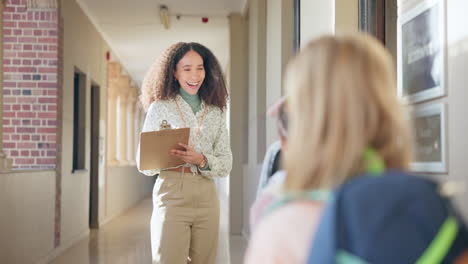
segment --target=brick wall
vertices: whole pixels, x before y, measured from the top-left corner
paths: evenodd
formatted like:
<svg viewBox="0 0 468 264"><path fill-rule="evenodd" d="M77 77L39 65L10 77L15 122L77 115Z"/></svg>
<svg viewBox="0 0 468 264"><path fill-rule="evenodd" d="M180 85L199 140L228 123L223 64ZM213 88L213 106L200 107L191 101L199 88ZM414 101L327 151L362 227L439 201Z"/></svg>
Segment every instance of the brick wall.
<svg viewBox="0 0 468 264"><path fill-rule="evenodd" d="M13 168L30 169L46 169L55 168L57 157L57 113L59 93L59 82L61 78L59 74L60 57L59 52L59 35L60 31L58 15L58 9L50 9L32 8L27 6L27 0L7 0L3 14L4 21L3 25L4 43L4 86L3 145L5 153L13 160Z"/></svg>

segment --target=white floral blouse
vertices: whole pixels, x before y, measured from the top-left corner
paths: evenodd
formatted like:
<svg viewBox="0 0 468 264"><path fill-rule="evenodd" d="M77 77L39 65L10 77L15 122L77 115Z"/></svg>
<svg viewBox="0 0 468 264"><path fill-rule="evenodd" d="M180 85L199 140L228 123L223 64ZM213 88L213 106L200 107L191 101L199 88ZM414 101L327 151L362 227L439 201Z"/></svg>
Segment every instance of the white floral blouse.
<svg viewBox="0 0 468 264"><path fill-rule="evenodd" d="M191 129L190 134L190 142L194 142L196 151L203 154L207 159L209 169L198 170L197 166L187 164L182 166L190 166L190 170L194 173L198 171L204 176L209 178L218 177L226 177L230 173L232 166L232 155L226 121L226 112L221 111L218 107L208 106L202 101L200 110L195 114L189 105L179 94L174 100L162 100L153 102L149 108L145 120L142 132L155 131L160 130L160 124L165 119L174 128L180 128L184 127L184 123L181 117L175 100L179 103L180 108L188 125ZM153 170L139 170L139 148L138 146L136 161L139 171L148 176L159 174L161 170L168 168L161 168ZM195 138L198 129L199 123L205 111L205 107L207 107L205 116L199 136L199 138Z"/></svg>

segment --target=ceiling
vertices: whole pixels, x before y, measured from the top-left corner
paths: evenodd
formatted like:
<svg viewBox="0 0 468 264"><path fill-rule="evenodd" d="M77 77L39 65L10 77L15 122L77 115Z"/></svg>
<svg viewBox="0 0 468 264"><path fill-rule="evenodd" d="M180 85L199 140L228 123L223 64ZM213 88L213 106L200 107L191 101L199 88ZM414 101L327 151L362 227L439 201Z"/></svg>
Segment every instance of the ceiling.
<svg viewBox="0 0 468 264"><path fill-rule="evenodd" d="M227 64L229 59L229 43L228 14L235 12L242 12L247 1L248 0L135 0L77 0L80 5L111 47L113 53L122 64L133 80L140 85L146 71L155 59L169 46L173 43L181 41L188 42L199 42L210 48L217 57L224 68ZM167 31L160 22L159 13L159 6L164 4L169 8L170 18L170 27ZM201 17L209 17L208 23L202 23ZM179 20L176 15L180 15Z"/></svg>

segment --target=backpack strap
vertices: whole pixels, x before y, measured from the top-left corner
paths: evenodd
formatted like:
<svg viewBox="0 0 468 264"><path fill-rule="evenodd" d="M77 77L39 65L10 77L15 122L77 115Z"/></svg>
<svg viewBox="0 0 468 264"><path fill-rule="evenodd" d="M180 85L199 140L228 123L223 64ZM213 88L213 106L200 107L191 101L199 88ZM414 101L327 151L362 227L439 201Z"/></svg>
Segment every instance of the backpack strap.
<svg viewBox="0 0 468 264"><path fill-rule="evenodd" d="M327 201L330 196L330 192L329 191L321 190L315 190L311 191L294 193L286 193L282 195L271 204L265 211L264 215L270 214L273 211L291 202L299 200L320 201Z"/></svg>

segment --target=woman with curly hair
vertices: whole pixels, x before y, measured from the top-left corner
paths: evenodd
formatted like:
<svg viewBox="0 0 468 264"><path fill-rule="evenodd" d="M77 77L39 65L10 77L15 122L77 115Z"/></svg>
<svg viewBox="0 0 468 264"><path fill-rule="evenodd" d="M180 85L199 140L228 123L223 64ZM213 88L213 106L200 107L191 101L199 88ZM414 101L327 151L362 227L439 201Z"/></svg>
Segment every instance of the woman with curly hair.
<svg viewBox="0 0 468 264"><path fill-rule="evenodd" d="M217 59L209 49L198 43L176 43L167 49L160 60L151 67L143 81L140 101L147 113L142 132L159 130L161 122L165 120L174 128L190 127L189 145L179 143L185 150L172 150L170 154L183 160L186 164L175 168L161 168L154 170L138 170L148 176L158 175L153 191L153 213L151 219L151 238L153 263L170 264L187 263L188 259L194 264L206 264L215 263L218 240L219 218L219 202L213 178L228 176L232 166L232 156L226 122L226 110L228 95L222 71Z"/></svg>

